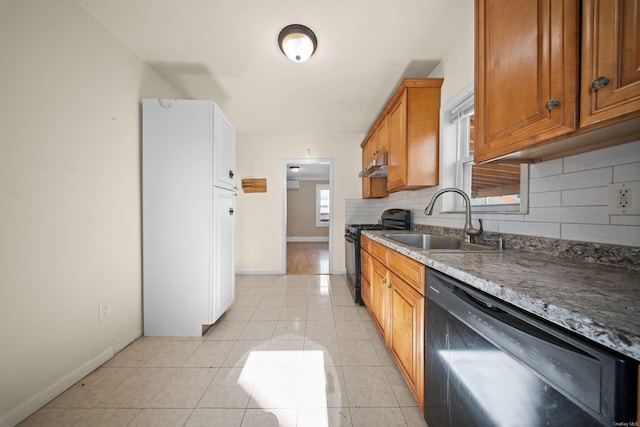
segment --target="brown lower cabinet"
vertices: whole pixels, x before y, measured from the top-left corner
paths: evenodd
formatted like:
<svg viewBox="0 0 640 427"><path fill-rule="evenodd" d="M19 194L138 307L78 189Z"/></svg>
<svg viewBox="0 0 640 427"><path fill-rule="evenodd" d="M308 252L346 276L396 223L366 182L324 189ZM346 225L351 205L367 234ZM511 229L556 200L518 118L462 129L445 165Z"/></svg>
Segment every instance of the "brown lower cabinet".
<svg viewBox="0 0 640 427"><path fill-rule="evenodd" d="M392 272L389 273L389 304L388 315L389 321L386 336L386 343L392 355L420 406L423 407L424 377L424 309L425 297Z"/></svg>
<svg viewBox="0 0 640 427"><path fill-rule="evenodd" d="M362 298L389 350L393 358L419 405L423 408L424 390L424 315L425 302L424 289L425 266L380 244L363 236L362 239L366 239L361 255L362 281Z"/></svg>
<svg viewBox="0 0 640 427"><path fill-rule="evenodd" d="M371 257L367 251L363 249L361 252L361 297L363 302L366 307L369 307L371 302L371 287L370 283L371 279L370 273L371 267Z"/></svg>

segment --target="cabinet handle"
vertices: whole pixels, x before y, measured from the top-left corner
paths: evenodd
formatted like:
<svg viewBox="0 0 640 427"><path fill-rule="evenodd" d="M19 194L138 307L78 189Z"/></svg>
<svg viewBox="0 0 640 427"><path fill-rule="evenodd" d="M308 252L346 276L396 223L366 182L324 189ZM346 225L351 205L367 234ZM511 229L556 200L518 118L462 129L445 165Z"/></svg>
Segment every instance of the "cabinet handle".
<svg viewBox="0 0 640 427"><path fill-rule="evenodd" d="M234 210L233 208L229 208L229 215L234 215Z"/></svg>
<svg viewBox="0 0 640 427"><path fill-rule="evenodd" d="M609 83L609 79L608 78L604 76L600 76L595 79L591 82L590 87L592 90L596 90L600 89L604 87Z"/></svg>
<svg viewBox="0 0 640 427"><path fill-rule="evenodd" d="M557 100L551 99L545 105L545 109L550 110L552 110L558 107L560 104Z"/></svg>
<svg viewBox="0 0 640 427"><path fill-rule="evenodd" d="M231 170L229 170L229 178L233 178L234 176L234 172Z"/></svg>

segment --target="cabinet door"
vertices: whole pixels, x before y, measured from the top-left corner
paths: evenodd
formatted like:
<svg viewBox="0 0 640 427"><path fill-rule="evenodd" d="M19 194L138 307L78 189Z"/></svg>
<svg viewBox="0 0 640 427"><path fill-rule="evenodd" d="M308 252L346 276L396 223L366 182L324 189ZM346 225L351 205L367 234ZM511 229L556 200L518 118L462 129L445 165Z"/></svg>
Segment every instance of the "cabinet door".
<svg viewBox="0 0 640 427"><path fill-rule="evenodd" d="M375 323L384 338L388 320L387 308L388 282L388 270L384 265L375 259L372 258L371 279L371 298L370 311Z"/></svg>
<svg viewBox="0 0 640 427"><path fill-rule="evenodd" d="M363 168L367 166L372 161L374 153L375 145L375 141L371 137L365 144L363 148L363 165L362 163Z"/></svg>
<svg viewBox="0 0 640 427"><path fill-rule="evenodd" d="M527 1L499 0L476 0L476 81L475 104L476 134L475 162L480 162L497 158L569 133L577 128L577 102L579 40L578 31L578 0L549 0Z"/></svg>
<svg viewBox="0 0 640 427"><path fill-rule="evenodd" d="M368 177L364 177L362 180L362 198L378 198L385 197L389 194L386 189L386 178L382 177L376 177L372 178ZM364 169L372 160L375 156L375 150L377 142L377 138L374 136L368 140L362 148L362 163Z"/></svg>
<svg viewBox="0 0 640 427"><path fill-rule="evenodd" d="M371 178L363 177L362 180L362 199L371 198ZM368 142L362 149L362 164L363 170L367 166L368 162L368 149L367 151Z"/></svg>
<svg viewBox="0 0 640 427"><path fill-rule="evenodd" d="M235 294L234 238L235 222L235 196L233 192L214 187L213 194L213 213L212 266L211 292L212 324L232 305Z"/></svg>
<svg viewBox="0 0 640 427"><path fill-rule="evenodd" d="M365 306L366 307L370 307L371 303L371 286L369 281L362 274L361 279L361 295L362 301Z"/></svg>
<svg viewBox="0 0 640 427"><path fill-rule="evenodd" d="M406 179L407 175L407 147L406 143L407 127L407 88L405 90L391 110L388 116L388 138L387 142L388 156L387 190L392 191L403 187L407 185Z"/></svg>
<svg viewBox="0 0 640 427"><path fill-rule="evenodd" d="M361 250L361 273L369 282L371 279L371 257L369 253L364 250Z"/></svg>
<svg viewBox="0 0 640 427"><path fill-rule="evenodd" d="M385 116L375 133L375 153L379 154L387 151L388 135L388 120Z"/></svg>
<svg viewBox="0 0 640 427"><path fill-rule="evenodd" d="M406 121L406 134L405 138L406 148L406 184L408 189L415 189L438 185L439 175L439 132L440 88L442 83L442 79L429 79L431 85L427 87L408 88L406 103L407 116Z"/></svg>
<svg viewBox="0 0 640 427"><path fill-rule="evenodd" d="M391 288L389 314L390 321L387 336L390 350L409 386L421 406L423 399L423 375L424 363L423 359L424 351L424 297L414 289L393 273L390 273L389 278Z"/></svg>
<svg viewBox="0 0 640 427"><path fill-rule="evenodd" d="M581 109L580 126L586 126L612 119L633 115L637 116L640 111L640 0L583 0L583 27L581 98Z"/></svg>
<svg viewBox="0 0 640 427"><path fill-rule="evenodd" d="M380 177L374 178L362 178L362 199L371 198L380 198L385 197L389 194L386 189L386 178Z"/></svg>
<svg viewBox="0 0 640 427"><path fill-rule="evenodd" d="M365 246L369 239L362 237L360 241L364 243L361 252L360 261L361 259L361 297L364 304L368 309L371 305L371 285L370 285L372 273L371 257L369 253L366 251Z"/></svg>
<svg viewBox="0 0 640 427"><path fill-rule="evenodd" d="M222 112L217 105L214 105L213 132L214 137L213 148L213 159L214 171L213 184L215 186L232 190L235 185L235 129L233 125Z"/></svg>

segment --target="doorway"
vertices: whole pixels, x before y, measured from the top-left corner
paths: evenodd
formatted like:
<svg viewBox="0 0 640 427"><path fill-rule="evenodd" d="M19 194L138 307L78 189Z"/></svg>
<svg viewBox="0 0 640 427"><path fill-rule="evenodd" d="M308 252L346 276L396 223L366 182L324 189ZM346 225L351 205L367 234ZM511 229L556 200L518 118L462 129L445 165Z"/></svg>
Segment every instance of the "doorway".
<svg viewBox="0 0 640 427"><path fill-rule="evenodd" d="M283 197L283 262L282 271L286 274L332 274L333 232L333 159L284 159L283 164L284 192Z"/></svg>

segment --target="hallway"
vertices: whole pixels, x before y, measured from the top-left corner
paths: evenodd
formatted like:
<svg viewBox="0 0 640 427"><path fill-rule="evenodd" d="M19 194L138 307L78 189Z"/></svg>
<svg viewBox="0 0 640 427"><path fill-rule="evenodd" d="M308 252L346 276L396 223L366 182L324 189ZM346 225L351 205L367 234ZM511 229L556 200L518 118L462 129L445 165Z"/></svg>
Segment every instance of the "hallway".
<svg viewBox="0 0 640 427"><path fill-rule="evenodd" d="M287 274L300 275L330 274L329 267L329 242L287 242Z"/></svg>

